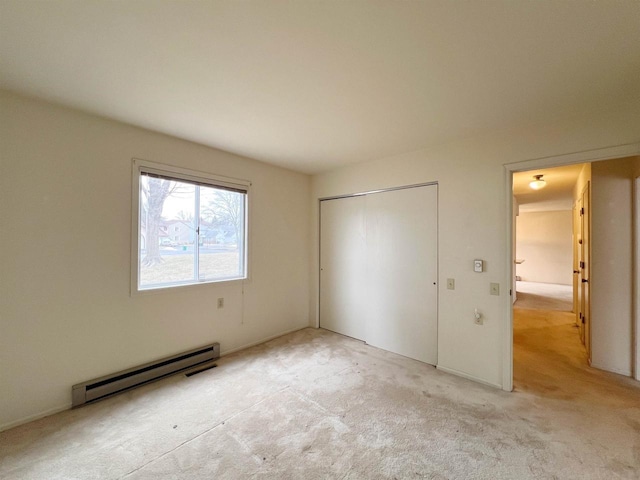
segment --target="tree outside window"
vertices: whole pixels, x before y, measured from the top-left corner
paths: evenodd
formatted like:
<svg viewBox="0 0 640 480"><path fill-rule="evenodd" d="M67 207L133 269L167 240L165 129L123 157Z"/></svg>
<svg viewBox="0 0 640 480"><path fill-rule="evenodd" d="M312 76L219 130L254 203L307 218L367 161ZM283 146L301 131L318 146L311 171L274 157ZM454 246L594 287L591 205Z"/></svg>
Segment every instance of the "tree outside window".
<svg viewBox="0 0 640 480"><path fill-rule="evenodd" d="M246 239L247 191L239 188L233 188L204 181L196 182L177 177L141 171L139 179L138 250L138 289L143 290L199 283L246 278Z"/></svg>

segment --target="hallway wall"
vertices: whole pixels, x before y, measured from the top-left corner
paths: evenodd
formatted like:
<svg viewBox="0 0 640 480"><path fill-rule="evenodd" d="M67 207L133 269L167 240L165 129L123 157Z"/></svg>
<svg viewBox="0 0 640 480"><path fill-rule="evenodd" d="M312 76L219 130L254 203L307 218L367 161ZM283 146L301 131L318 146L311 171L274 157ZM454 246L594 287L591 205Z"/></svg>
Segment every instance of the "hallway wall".
<svg viewBox="0 0 640 480"><path fill-rule="evenodd" d="M526 260L515 268L517 273L523 281L572 285L572 210L561 211L522 212L517 216L516 225L516 258Z"/></svg>
<svg viewBox="0 0 640 480"><path fill-rule="evenodd" d="M634 171L639 157L592 163L592 194L591 207L592 235L591 296L591 332L592 366L628 376L632 374L633 304L633 225L632 208Z"/></svg>

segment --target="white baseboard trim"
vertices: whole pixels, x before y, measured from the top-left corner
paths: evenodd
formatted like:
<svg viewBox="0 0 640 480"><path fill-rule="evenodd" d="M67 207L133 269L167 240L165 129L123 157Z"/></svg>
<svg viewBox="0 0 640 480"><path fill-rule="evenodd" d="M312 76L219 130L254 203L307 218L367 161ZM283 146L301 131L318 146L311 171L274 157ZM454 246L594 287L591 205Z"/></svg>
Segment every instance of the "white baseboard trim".
<svg viewBox="0 0 640 480"><path fill-rule="evenodd" d="M498 389L502 389L502 385L490 382L484 380L469 374L453 369L439 365L436 366L437 369L446 373L454 375L485 385Z"/></svg>
<svg viewBox="0 0 640 480"><path fill-rule="evenodd" d="M287 330L250 343L228 350L221 351L221 357L249 348L292 333L298 331L308 328L314 328L307 325L305 326L297 327L293 329Z"/></svg>
<svg viewBox="0 0 640 480"><path fill-rule="evenodd" d="M7 423L0 425L0 432L34 421L63 411L71 409L71 403L70 403L63 406L57 407L32 415Z"/></svg>
<svg viewBox="0 0 640 480"><path fill-rule="evenodd" d="M621 369L610 367L599 365L595 363L591 362L590 366L597 369L611 373L633 378L632 373L630 369Z"/></svg>
<svg viewBox="0 0 640 480"><path fill-rule="evenodd" d="M43 418L67 410L71 409L71 403L57 407L7 423L0 425L0 432ZM259 340L227 351L221 352L221 356L223 356L261 344L271 340L310 327L306 325L278 333Z"/></svg>

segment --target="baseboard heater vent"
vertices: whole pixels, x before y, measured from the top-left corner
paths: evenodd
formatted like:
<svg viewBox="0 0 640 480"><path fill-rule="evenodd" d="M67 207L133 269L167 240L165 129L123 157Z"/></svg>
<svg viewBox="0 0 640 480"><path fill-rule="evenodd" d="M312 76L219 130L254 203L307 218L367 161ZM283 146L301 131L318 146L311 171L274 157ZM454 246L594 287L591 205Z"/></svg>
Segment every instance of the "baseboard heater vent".
<svg viewBox="0 0 640 480"><path fill-rule="evenodd" d="M220 343L210 345L199 348L170 357L162 359L76 385L72 386L72 407L76 407L103 399L109 396L131 389L198 366L202 366L207 363L216 360L220 357Z"/></svg>

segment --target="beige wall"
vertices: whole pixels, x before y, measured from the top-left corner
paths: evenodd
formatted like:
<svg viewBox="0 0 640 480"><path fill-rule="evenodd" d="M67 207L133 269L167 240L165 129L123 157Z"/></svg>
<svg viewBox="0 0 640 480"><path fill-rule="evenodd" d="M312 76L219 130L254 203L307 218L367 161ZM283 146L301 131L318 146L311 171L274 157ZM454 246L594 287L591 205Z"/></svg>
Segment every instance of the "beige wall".
<svg viewBox="0 0 640 480"><path fill-rule="evenodd" d="M516 267L517 273L523 281L572 285L573 278L572 210L565 211L521 212L516 221L516 257L526 261Z"/></svg>
<svg viewBox="0 0 640 480"><path fill-rule="evenodd" d="M632 375L633 278L633 185L635 158L608 161L594 162L591 167L592 185L591 211L592 233L592 257L590 277L591 295L591 332L592 366L625 375Z"/></svg>
<svg viewBox="0 0 640 480"><path fill-rule="evenodd" d="M507 202L511 202L510 193L506 193L504 164L631 143L640 141L640 104L629 104L624 110L612 111L590 118L582 117L570 121L556 122L521 130L499 132L424 150L349 166L313 177L311 210L313 232L311 309L317 321L318 277L318 231L318 198L423 182L437 181L439 185L439 268L438 320L438 367L495 386L503 386L503 359L508 357L503 327L509 321L503 317L509 310L510 266L505 263L507 231ZM486 272L473 273L474 258L485 259ZM473 319L474 307L484 313L484 326L475 325ZM491 296L489 292L490 282L499 282L502 296ZM446 278L456 279L456 290L446 290Z"/></svg>
<svg viewBox="0 0 640 480"><path fill-rule="evenodd" d="M573 195L574 201L581 197L583 191L587 183L591 181L591 163L585 163L579 175L574 188Z"/></svg>
<svg viewBox="0 0 640 480"><path fill-rule="evenodd" d="M310 177L195 144L47 104L0 92L1 169L0 174L0 428L71 405L71 385L218 340L224 352L308 325L310 231L308 205L310 190ZM223 175L251 180L250 259L251 278L242 289L241 283L212 284L130 297L131 181L132 157ZM225 297L225 309L216 309L216 297Z"/></svg>
<svg viewBox="0 0 640 480"><path fill-rule="evenodd" d="M640 177L640 156L636 156L631 158L632 168L634 178Z"/></svg>

